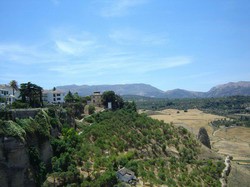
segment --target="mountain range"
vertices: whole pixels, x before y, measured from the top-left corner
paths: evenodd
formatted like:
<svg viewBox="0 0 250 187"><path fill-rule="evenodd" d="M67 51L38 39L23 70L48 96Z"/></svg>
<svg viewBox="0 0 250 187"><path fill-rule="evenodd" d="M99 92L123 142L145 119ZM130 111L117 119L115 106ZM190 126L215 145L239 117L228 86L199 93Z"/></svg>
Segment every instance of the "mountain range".
<svg viewBox="0 0 250 187"><path fill-rule="evenodd" d="M93 86L85 85L74 85L58 86L57 89L66 92L70 91L74 93L78 92L79 95L84 96L90 95L96 91L104 92L105 91L112 90L116 93L122 96L127 95L142 96L146 97L163 98L168 98L172 99L177 98L199 98L216 97L233 96L235 95L250 96L250 81L242 81L238 82L232 82L225 84L220 85L213 87L207 92L202 92L190 91L182 89L178 89L163 91L148 84L127 84L105 85L91 85Z"/></svg>

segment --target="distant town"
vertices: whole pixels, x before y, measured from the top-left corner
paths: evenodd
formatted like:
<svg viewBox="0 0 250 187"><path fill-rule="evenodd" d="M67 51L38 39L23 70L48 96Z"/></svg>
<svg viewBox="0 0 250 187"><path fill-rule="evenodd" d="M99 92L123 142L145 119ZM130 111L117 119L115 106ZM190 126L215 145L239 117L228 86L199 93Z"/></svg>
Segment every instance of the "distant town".
<svg viewBox="0 0 250 187"><path fill-rule="evenodd" d="M11 81L10 84L0 84L0 101L1 107L4 107L8 105L11 105L17 101L21 101L22 99L22 90L25 92L22 87L20 88L17 86L16 81ZM42 98L41 102L44 104L60 104L65 103L65 95L67 98L67 94L71 94L70 90L68 93L64 92L65 91L58 90L54 87L53 89L49 90L44 90L42 89L40 90L42 94L41 98ZM101 107L102 105L102 95L100 91L96 91L89 97L88 98L87 103L92 105ZM33 90L42 88L38 86L30 83L30 89ZM32 97L36 96L36 95L35 91ZM27 95L32 94L32 91L29 91L31 92ZM79 95L76 92L75 95ZM109 107L111 107L111 104L109 104ZM12 83L14 82L15 84Z"/></svg>

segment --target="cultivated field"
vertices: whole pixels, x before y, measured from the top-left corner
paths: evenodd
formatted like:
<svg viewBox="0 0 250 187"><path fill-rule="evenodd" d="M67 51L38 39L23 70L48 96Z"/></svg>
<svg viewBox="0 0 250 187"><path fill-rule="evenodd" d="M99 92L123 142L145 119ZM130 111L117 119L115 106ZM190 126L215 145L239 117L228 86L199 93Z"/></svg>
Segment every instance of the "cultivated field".
<svg viewBox="0 0 250 187"><path fill-rule="evenodd" d="M172 123L177 126L182 126L186 128L193 133L197 135L200 128L201 127L205 127L208 132L209 136L212 136L213 130L213 129L209 124L211 121L226 118L224 117L211 114L208 114L196 109L191 109L186 112L182 110L168 109L165 110L161 111L154 112L156 113L151 113L150 115L152 118L165 121L167 123Z"/></svg>

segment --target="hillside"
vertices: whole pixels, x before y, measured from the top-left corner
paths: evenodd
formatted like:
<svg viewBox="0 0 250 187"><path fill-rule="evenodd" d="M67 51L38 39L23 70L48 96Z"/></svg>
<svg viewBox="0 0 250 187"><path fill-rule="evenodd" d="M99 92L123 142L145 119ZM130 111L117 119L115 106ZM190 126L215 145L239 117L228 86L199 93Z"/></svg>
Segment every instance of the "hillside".
<svg viewBox="0 0 250 187"><path fill-rule="evenodd" d="M122 95L129 95L149 97L156 98L167 98L171 99L182 98L199 98L216 97L233 96L237 95L250 96L250 81L242 81L240 82L229 83L225 84L216 86L212 88L207 92L199 92L191 91L180 89L176 89L167 91L163 91L152 86L147 84L128 84L106 85L95 85L91 86L85 85L77 86L79 85L74 85L58 86L57 89L67 92L70 90L72 92L78 92L81 96L85 96L90 95L95 91L99 91L103 92L109 90L114 90L117 94Z"/></svg>
<svg viewBox="0 0 250 187"><path fill-rule="evenodd" d="M0 121L0 136L1 140L0 145L0 186L5 186L8 184L15 186L43 186L113 186L115 185L122 186L121 182L116 178L116 173L122 166L132 171L138 179L136 183L140 186L150 185L151 186L197 186L201 185L210 186L220 186L219 180L224 164L220 157L214 155L211 151L206 148L202 147L195 137L182 127L176 127L135 112L131 104L127 103L124 108L116 111L106 111L87 116L83 119L71 124L73 116L71 104L67 108L55 107L40 110L34 118L15 119L14 121L5 118L5 114ZM18 178L11 178L14 174Z"/></svg>
<svg viewBox="0 0 250 187"><path fill-rule="evenodd" d="M93 92L98 91L102 92L106 91L111 90L120 95L134 95L152 97L164 97L164 91L162 91L150 85L146 84L119 84L115 85L95 85L91 86L85 85L78 86L76 85L58 86L57 89L62 90L66 92L70 90L70 91L74 92L78 92L79 95L84 96L91 95Z"/></svg>
<svg viewBox="0 0 250 187"><path fill-rule="evenodd" d="M240 81L242 82L232 82L225 84L219 85L212 88L206 93L206 97L214 97L231 96L236 95L249 96L250 94L250 82L244 81Z"/></svg>
<svg viewBox="0 0 250 187"><path fill-rule="evenodd" d="M174 99L179 98L179 99L184 98L200 98L205 96L205 93L203 92L199 92L189 91L181 89L173 89L175 90L170 90L165 92L165 97L170 99Z"/></svg>
<svg viewBox="0 0 250 187"><path fill-rule="evenodd" d="M80 135L74 134L73 131L64 131L63 138L54 143L53 149L56 150L53 164L60 167L54 167L54 172L50 174L46 183L50 183L49 178L54 178L62 186L68 184L81 184L81 186L113 186L116 184L121 187L121 183L116 179L116 173L120 167L124 167L132 171L138 179L137 186L143 186L147 185L154 186L198 186L202 184L206 186L220 186L219 180L221 171L225 165L212 154L208 154L204 157L201 145L196 141L195 137L182 127L176 128L172 125L152 119L142 114L141 115L129 109L115 111L109 111L98 113L86 118L83 122L78 121L78 127L82 129ZM69 166L76 164L79 172L75 172L75 179L73 175L63 180L63 173L68 171ZM64 157L69 153L69 158ZM64 161L67 167L64 167ZM65 159L68 160L66 164Z"/></svg>

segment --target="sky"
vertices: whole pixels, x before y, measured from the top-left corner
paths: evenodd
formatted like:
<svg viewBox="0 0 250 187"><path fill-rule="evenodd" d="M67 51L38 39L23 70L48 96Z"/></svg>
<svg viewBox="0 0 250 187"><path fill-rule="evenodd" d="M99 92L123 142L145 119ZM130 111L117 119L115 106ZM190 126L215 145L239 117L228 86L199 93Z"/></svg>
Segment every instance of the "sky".
<svg viewBox="0 0 250 187"><path fill-rule="evenodd" d="M13 79L19 83L32 82L46 89L50 89L56 86L75 84L80 85L121 84L142 83L149 84L165 91L177 88L196 91L208 91L211 87L229 82L250 81L250 0L244 0L110 0L0 0L0 84L8 83Z"/></svg>

